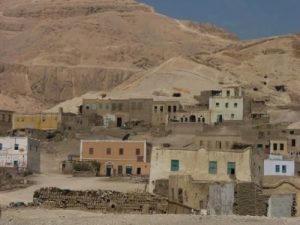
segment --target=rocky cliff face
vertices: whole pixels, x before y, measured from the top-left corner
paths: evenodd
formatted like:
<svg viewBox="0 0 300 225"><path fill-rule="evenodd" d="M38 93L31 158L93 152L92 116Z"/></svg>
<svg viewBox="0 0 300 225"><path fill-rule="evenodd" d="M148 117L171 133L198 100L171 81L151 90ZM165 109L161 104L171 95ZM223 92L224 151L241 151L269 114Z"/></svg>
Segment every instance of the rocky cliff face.
<svg viewBox="0 0 300 225"><path fill-rule="evenodd" d="M89 0L41 0L37 1L17 0L2 0L0 4L0 94L7 97L0 100L6 108L21 111L38 111L59 102L93 90L108 90L128 79L132 74L152 68L173 57L192 55L199 52L210 53L236 42L232 36L224 31L205 26L201 30L201 25L192 25L156 14L151 7L128 0L116 0L112 1L104 0L95 1ZM16 98L16 101L28 101L28 105L8 102L6 99Z"/></svg>

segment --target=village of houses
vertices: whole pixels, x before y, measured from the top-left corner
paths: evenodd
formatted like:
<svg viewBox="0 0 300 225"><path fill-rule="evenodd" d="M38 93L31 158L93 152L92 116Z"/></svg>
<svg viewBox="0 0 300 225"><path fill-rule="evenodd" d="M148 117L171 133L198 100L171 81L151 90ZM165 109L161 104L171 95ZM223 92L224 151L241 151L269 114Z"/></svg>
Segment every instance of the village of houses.
<svg viewBox="0 0 300 225"><path fill-rule="evenodd" d="M27 114L1 110L0 115L1 136L0 141L0 203L7 196L15 196L5 200L13 202L7 207L27 207L76 208L115 212L167 213L213 215L241 215L279 217L300 217L300 120L293 123L270 123L267 106L264 99L254 99L249 97L242 87L232 86L216 90L205 91L194 97L198 103L194 105L183 105L180 100L180 93L174 93L173 99L161 100L133 98L127 99L111 99L103 95L96 99L83 99L77 114L64 112L63 107L56 113ZM102 185L85 186L85 190L72 187L67 190L56 188L54 183L40 184L36 190L31 190L34 185L29 183L32 176L53 176L43 171L44 163L63 176L67 184L69 179L78 180L88 184L88 180L102 179L113 186L142 185L139 191L132 193L134 189L126 189L129 193L107 190L97 191ZM66 147L64 158L42 160L42 155L51 155L48 150L46 154L45 146L62 144L59 149ZM14 191L20 192L32 191L31 201L21 203ZM76 145L66 148L69 139L77 139Z"/></svg>

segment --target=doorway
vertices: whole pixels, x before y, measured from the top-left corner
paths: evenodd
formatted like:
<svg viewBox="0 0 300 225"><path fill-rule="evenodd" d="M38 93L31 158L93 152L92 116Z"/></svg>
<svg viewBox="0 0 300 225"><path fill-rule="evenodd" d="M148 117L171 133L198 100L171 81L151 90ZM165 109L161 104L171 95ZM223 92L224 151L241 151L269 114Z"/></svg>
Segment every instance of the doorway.
<svg viewBox="0 0 300 225"><path fill-rule="evenodd" d="M141 174L141 168L137 168L137 176L140 176Z"/></svg>
<svg viewBox="0 0 300 225"><path fill-rule="evenodd" d="M16 160L12 163L14 163L14 167L16 167L16 169L19 165L18 161Z"/></svg>
<svg viewBox="0 0 300 225"><path fill-rule="evenodd" d="M190 122L196 122L196 116L195 115L191 115L190 118Z"/></svg>
<svg viewBox="0 0 300 225"><path fill-rule="evenodd" d="M222 123L223 122L223 118L222 114L221 114L217 116L217 121L218 123Z"/></svg>
<svg viewBox="0 0 300 225"><path fill-rule="evenodd" d="M106 168L106 176L108 177L112 176L113 172L113 166L111 165L107 165Z"/></svg>
<svg viewBox="0 0 300 225"><path fill-rule="evenodd" d="M122 125L122 118L121 117L117 117L117 127L121 127Z"/></svg>
<svg viewBox="0 0 300 225"><path fill-rule="evenodd" d="M126 166L126 175L132 175L132 166Z"/></svg>

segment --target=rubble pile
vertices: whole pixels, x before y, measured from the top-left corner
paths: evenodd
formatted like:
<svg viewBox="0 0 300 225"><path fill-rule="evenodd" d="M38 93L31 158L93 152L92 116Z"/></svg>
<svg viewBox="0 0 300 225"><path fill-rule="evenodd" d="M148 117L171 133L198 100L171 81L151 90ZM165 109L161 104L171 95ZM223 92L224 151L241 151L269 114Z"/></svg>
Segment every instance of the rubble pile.
<svg viewBox="0 0 300 225"><path fill-rule="evenodd" d="M168 202L166 198L155 196L145 192L141 193L136 192L132 193L125 193L107 190L79 191L68 190L64 190L56 188L42 188L39 190L35 191L33 198L33 205L40 205L51 208L75 208L95 210L100 210L104 212L134 213L161 214L168 212Z"/></svg>

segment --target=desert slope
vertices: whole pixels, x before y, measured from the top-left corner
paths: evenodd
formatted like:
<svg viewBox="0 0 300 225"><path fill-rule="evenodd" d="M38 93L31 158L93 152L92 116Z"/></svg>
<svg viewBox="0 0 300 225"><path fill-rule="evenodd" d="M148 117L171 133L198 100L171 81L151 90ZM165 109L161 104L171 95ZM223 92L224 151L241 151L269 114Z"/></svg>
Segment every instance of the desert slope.
<svg viewBox="0 0 300 225"><path fill-rule="evenodd" d="M94 0L41 0L37 1L17 0L1 0L0 5L0 84L1 94L26 102L29 97L40 104L34 105L29 102L27 107L19 107L15 104L5 103L9 108L20 111L39 110L90 91L109 90L125 81L132 75L138 72L153 68L173 57L193 55L199 52L209 53L217 51L237 42L233 35L213 26L175 20L155 13L151 7L129 0L124 1L118 0Z"/></svg>

